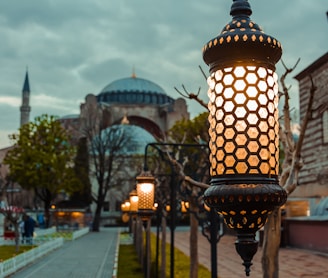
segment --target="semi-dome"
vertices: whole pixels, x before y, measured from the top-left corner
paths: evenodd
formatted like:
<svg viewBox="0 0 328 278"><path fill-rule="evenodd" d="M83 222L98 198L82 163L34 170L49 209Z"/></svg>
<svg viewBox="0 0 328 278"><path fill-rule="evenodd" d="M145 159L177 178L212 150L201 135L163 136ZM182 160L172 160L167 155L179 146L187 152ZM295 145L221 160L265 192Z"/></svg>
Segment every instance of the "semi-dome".
<svg viewBox="0 0 328 278"><path fill-rule="evenodd" d="M101 134L102 139L104 142L108 140L115 142L119 140L126 140L126 144L119 150L118 154L125 155L144 154L145 148L148 143L156 142L155 138L147 131L139 126L126 124L121 124L119 125L114 125L107 128L102 131ZM92 143L98 144L98 136ZM95 148L97 148L95 144Z"/></svg>
<svg viewBox="0 0 328 278"><path fill-rule="evenodd" d="M170 97L166 95L165 91L158 85L151 81L145 79L139 78L133 75L133 77L116 80L111 83L104 88L97 97L98 102L111 103L116 103L145 104L153 104L160 105L169 103L173 103L174 100Z"/></svg>

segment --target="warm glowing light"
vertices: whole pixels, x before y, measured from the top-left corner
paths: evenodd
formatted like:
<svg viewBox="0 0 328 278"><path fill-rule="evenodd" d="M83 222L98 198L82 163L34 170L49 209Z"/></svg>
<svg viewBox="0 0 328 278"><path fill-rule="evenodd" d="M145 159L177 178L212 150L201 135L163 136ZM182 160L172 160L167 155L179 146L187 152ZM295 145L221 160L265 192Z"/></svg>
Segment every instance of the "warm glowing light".
<svg viewBox="0 0 328 278"><path fill-rule="evenodd" d="M211 143L210 142L211 156L211 175L232 174L236 173L249 174L278 174L278 162L275 153L278 148L276 145L274 149L268 144L268 137L259 136L262 132L272 133L275 139L277 135L276 132L278 126L277 109L277 79L274 72L263 67L249 66L237 66L217 70L208 77L209 90L208 94L210 99L209 104L210 113L209 118L210 127L209 131Z"/></svg>
<svg viewBox="0 0 328 278"><path fill-rule="evenodd" d="M153 184L147 183L143 183L141 184L140 185L140 190L141 190L146 194L147 194L153 190Z"/></svg>
<svg viewBox="0 0 328 278"><path fill-rule="evenodd" d="M137 185L137 193L139 198L138 203L138 210L152 210L154 203L154 184L152 183L144 182L146 183L140 182Z"/></svg>
<svg viewBox="0 0 328 278"><path fill-rule="evenodd" d="M138 210L138 202L139 198L138 198L136 190L132 190L130 194L129 203L130 201L130 211L134 213L136 213Z"/></svg>

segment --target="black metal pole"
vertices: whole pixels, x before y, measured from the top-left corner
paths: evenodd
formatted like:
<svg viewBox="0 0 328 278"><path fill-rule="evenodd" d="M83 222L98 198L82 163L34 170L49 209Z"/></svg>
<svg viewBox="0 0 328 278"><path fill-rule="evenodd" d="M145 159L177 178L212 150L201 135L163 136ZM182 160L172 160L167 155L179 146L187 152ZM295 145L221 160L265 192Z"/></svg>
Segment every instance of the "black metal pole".
<svg viewBox="0 0 328 278"><path fill-rule="evenodd" d="M175 234L176 214L176 208L177 204L176 199L176 191L175 174L174 170L173 169L171 176L171 189L170 202L171 208L170 212L171 218L170 228L171 232L171 236L170 255L170 277L173 278L174 278L174 248Z"/></svg>
<svg viewBox="0 0 328 278"><path fill-rule="evenodd" d="M150 273L151 269L150 264L151 260L151 256L150 239L150 219L149 219L145 221L145 232L146 236L145 241L145 278L151 278Z"/></svg>
<svg viewBox="0 0 328 278"><path fill-rule="evenodd" d="M210 220L211 224L210 225L210 235L211 255L211 278L217 278L217 244L218 240L217 239L219 227L219 222L218 224L219 218L216 212L213 208L211 208L210 213Z"/></svg>
<svg viewBox="0 0 328 278"><path fill-rule="evenodd" d="M156 241L156 255L155 270L156 278L158 278L158 274L159 270L158 271L159 265L159 236L161 220L161 211L162 207L159 203L157 209L157 218Z"/></svg>
<svg viewBox="0 0 328 278"><path fill-rule="evenodd" d="M170 160L166 160L169 162L171 170L171 178L170 185L171 191L170 195L171 203L170 202L171 208L170 213L171 219L170 228L171 232L170 257L170 278L174 278L174 237L176 221L176 208L177 204L176 197L176 187L175 176L176 174L174 170L174 166L172 162ZM147 157L147 151L149 146L152 146L154 148L162 155L162 151L157 147L161 146L184 147L208 148L208 144L189 144L169 143L148 143L145 148L144 161L144 170L148 172Z"/></svg>

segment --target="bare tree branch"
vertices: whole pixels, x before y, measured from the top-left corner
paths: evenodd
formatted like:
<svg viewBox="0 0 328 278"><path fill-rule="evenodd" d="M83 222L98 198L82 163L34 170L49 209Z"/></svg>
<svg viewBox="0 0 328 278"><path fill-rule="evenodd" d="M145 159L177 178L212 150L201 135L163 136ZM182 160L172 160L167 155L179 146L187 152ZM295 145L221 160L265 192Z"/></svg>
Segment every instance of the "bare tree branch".
<svg viewBox="0 0 328 278"><path fill-rule="evenodd" d="M174 88L182 97L190 99L194 99L197 102L202 106L207 109L208 109L207 104L202 100L199 97L200 89L202 88L199 88L197 93L196 94L194 93L188 92L184 85L182 83L182 87L184 91L185 92L182 92L175 87Z"/></svg>
<svg viewBox="0 0 328 278"><path fill-rule="evenodd" d="M304 116L301 127L300 132L299 138L296 145L293 155L293 161L291 167L291 171L284 187L288 194L289 194L294 191L298 183L298 176L299 172L303 165L302 161L301 160L301 151L304 140L305 134L307 127L308 123L310 120L312 116L312 109L314 98L314 94L317 89L317 88L314 84L313 80L311 76L309 76L309 77L311 81L311 86L309 95L309 99L305 116Z"/></svg>
<svg viewBox="0 0 328 278"><path fill-rule="evenodd" d="M206 189L210 187L209 185L201 182L196 181L190 177L189 176L185 176L184 179L185 181L189 183L193 186L195 186L202 189Z"/></svg>

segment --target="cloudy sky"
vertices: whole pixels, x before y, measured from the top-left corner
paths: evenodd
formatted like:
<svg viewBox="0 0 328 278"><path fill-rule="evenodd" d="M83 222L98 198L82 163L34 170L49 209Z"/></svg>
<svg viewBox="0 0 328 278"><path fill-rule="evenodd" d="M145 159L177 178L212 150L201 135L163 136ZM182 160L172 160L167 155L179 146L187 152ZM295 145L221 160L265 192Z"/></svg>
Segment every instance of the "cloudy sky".
<svg viewBox="0 0 328 278"><path fill-rule="evenodd" d="M231 19L229 13L232 0L183 1L175 0L158 1L150 0L33 0L0 1L0 33L1 37L0 50L0 147L9 146L8 135L17 131L20 119L19 108L21 104L21 93L26 69L28 66L31 94L31 120L44 113L60 116L78 113L80 104L88 93L98 94L106 85L117 79L131 76L134 67L137 76L158 83L171 97L179 97L173 87L180 87L182 83L191 91L197 91L201 86L201 97L206 100L207 85L198 67L200 65L207 73L207 66L203 63L201 50L203 45L218 34ZM328 5L327 0L310 1L306 0L250 0L253 11L252 20L262 26L265 32L277 38L282 43L284 51L283 60L291 68L298 58L302 58L293 76L328 51L328 22L326 16ZM188 102L192 117L204 111L199 105L193 102ZM293 86L294 95L297 95L297 82L291 78L287 81ZM278 73L283 71L280 63L277 67Z"/></svg>

